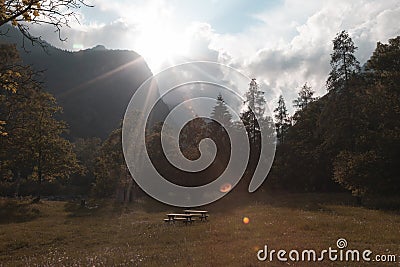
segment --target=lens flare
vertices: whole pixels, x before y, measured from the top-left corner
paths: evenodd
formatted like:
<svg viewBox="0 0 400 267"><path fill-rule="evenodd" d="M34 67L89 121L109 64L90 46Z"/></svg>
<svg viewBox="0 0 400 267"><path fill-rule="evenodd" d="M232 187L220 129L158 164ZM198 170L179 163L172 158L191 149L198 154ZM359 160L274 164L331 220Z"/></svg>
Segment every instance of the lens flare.
<svg viewBox="0 0 400 267"><path fill-rule="evenodd" d="M130 101L125 114L122 127L122 145L125 161L132 177L141 189L154 198L166 204L181 207L193 207L202 206L213 202L221 198L231 191L244 175L250 158L250 141L247 134L245 122L240 118L244 108L252 111L250 106L245 104L245 94L254 81L238 71L228 66L213 62L198 61L180 64L166 69L148 79L138 88ZM208 184L192 187L182 186L168 181L157 169L148 152L146 142L146 134L152 112L160 100L171 101L171 109L163 120L161 132L161 150L170 166L186 173L191 176L204 171L213 164L217 157L219 147L213 138L205 137L197 144L200 157L194 160L187 158L182 152L180 141L181 133L186 124L196 119L201 119L208 123L211 119L220 125L225 131L230 143L230 157L225 168L218 177ZM260 155L256 168L248 186L248 192L254 192L266 178L274 160L276 141L276 132L272 114L266 105L266 112L263 116L255 114L255 119L260 122ZM224 102L234 124L212 115L213 106L215 107L218 93L224 96Z"/></svg>
<svg viewBox="0 0 400 267"><path fill-rule="evenodd" d="M225 184L221 185L220 190L220 192L225 193L229 192L232 188L232 185L229 183L223 183Z"/></svg>

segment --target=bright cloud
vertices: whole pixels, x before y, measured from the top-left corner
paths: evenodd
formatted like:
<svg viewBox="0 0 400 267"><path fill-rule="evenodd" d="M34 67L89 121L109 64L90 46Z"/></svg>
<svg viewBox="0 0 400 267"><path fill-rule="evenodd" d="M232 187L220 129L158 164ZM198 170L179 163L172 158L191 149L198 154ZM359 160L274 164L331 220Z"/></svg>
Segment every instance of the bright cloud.
<svg viewBox="0 0 400 267"><path fill-rule="evenodd" d="M378 40L384 42L400 34L398 19L400 15L400 4L397 0L377 1L371 0L357 1L335 0L321 1L317 0L303 1L291 0L281 1L256 1L246 4L241 0L223 1L206 0L202 1L186 1L128 0L111 1L107 0L95 0L95 8L83 11L81 24L73 24L71 28L65 29L64 35L68 37L68 42L61 43L50 30L40 33L45 39L59 47L72 50L74 46L87 48L100 44L113 49L132 49L143 55L154 72L168 65L188 60L204 60L219 61L237 68L250 77L256 77L269 97L269 104L274 105L279 95L283 94L289 107L297 94L297 90L307 81L320 96L325 93L325 81L330 69L329 63L332 46L332 40L338 32L344 29L348 31L358 47L357 56L361 64L365 63L374 49ZM218 30L229 24L236 25L240 31ZM162 64L160 60L170 60Z"/></svg>
<svg viewBox="0 0 400 267"><path fill-rule="evenodd" d="M211 47L228 54L226 63L234 65L247 72L248 75L256 77L262 82L272 105L274 105L278 96L282 93L286 100L290 101L296 97L298 89L306 82L316 90L319 96L326 92L324 85L330 68L329 64L332 45L332 40L338 32L344 29L348 30L359 49L356 54L361 64L365 63L374 49L377 41L385 41L400 34L400 29L396 21L399 16L400 4L396 1L336 1L286 1L280 8L255 15L265 23L246 32L235 35L219 35L212 40Z"/></svg>

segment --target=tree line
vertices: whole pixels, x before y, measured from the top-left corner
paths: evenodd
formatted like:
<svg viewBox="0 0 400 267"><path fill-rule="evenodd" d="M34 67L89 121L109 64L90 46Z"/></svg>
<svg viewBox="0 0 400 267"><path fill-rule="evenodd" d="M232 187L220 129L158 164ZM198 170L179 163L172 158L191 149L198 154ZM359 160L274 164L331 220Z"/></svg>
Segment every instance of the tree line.
<svg viewBox="0 0 400 267"><path fill-rule="evenodd" d="M346 31L341 31L333 41L333 51L330 64L332 68L326 82L327 94L318 99L313 97L314 91L306 84L302 87L297 98L293 103L297 110L293 116L289 118L283 97L280 97L275 113L276 125L279 142L276 158L270 177L270 185L292 191L335 191L348 190L361 201L363 197L385 196L396 195L400 187L399 173L400 169L400 94L399 86L400 70L400 37L390 39L387 44L378 42L372 56L362 68L354 55L357 48Z"/></svg>
<svg viewBox="0 0 400 267"><path fill-rule="evenodd" d="M390 39L387 44L378 42L375 51L365 65L361 67L354 54L357 49L347 31L342 31L334 38L330 64L331 70L326 82L327 95L316 97L313 89L305 82L293 103L296 112L290 117L284 99L280 95L273 119L264 115L266 101L255 79L250 82L241 118L247 130L251 151L248 166L238 190L245 190L257 165L260 154L260 132L263 127L271 127L271 122L275 124L277 143L276 156L270 173L264 185L267 190L281 190L295 192L350 192L360 201L365 197L396 196L400 186L400 181L398 177L400 162L400 108L399 75L400 37ZM205 184L219 176L227 165L230 154L230 141L224 128L216 122L197 119L187 124L179 137L181 149L186 157L195 159L199 156L198 145L200 140L207 137L215 140L219 152L216 159L202 174L190 175L170 167L163 154L160 139L162 123L148 132L147 143L152 159L159 171L169 180L182 185L195 186ZM212 113L212 119L222 121L229 127L236 127L220 93ZM119 166L124 165L121 157ZM256 118L263 118L259 122Z"/></svg>
<svg viewBox="0 0 400 267"><path fill-rule="evenodd" d="M274 124L276 130L277 148L275 160L265 186L271 189L310 192L335 192L347 190L360 199L365 196L376 195L393 195L398 192L400 185L398 176L400 163L400 104L399 79L400 37L390 39L387 44L379 42L371 57L362 68L354 55L357 48L346 31L342 31L334 38L330 72L326 84L327 94L319 98L315 97L313 89L305 82L292 105L297 109L291 117L288 112L284 97L280 96L272 119L265 115L266 100L255 79L250 82L245 98L244 108L241 117L248 135L250 146L250 159L241 184L248 183L260 157L261 129ZM98 138L79 139L72 142L66 139L67 125L58 119L61 109L52 95L44 91L40 78L40 74L22 63L14 45L1 44L0 52L0 194L4 196L69 194L74 195L90 195L96 197L113 197L121 201L129 201L143 194L130 177L123 158L121 140L121 129L115 129L104 142ZM226 126L235 129L236 125L224 101L223 95L219 94L211 114L214 120L196 119L187 124L179 136L181 150L187 158L194 159L199 157L198 143L204 138L213 138L217 145L218 151L216 160L203 172L186 179L187 175L176 168L171 168L162 152L161 137L162 122L147 131L146 144L151 158L160 173L173 182L191 186L206 184L223 172L229 160L231 144L226 130L217 121L223 121ZM39 8L35 1L27 1L31 8ZM15 21L2 13L3 20ZM27 12L32 19L36 9ZM21 14L15 17L30 22Z"/></svg>

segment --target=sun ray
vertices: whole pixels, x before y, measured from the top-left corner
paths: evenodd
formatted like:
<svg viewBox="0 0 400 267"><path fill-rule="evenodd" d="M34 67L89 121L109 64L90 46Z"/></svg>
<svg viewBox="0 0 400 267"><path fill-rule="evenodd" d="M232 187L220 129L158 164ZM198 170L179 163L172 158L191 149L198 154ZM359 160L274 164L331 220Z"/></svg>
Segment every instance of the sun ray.
<svg viewBox="0 0 400 267"><path fill-rule="evenodd" d="M62 99L67 96L88 86L96 82L107 78L114 74L115 74L129 67L138 63L138 61L143 60L142 56L137 58L131 61L100 75L88 81L86 81L76 86L69 89L58 95L57 96L58 99Z"/></svg>

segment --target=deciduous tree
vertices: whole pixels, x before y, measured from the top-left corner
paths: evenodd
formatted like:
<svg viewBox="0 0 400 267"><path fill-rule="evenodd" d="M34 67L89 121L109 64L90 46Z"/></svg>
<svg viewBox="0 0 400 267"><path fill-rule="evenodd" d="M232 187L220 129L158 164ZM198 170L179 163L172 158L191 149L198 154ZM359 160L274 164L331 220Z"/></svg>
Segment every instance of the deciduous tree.
<svg viewBox="0 0 400 267"><path fill-rule="evenodd" d="M67 129L65 122L56 119L56 115L61 112L61 108L57 104L55 98L51 95L42 91L41 84L34 78L34 74L29 67L23 69L20 74L21 78L24 82L16 84L16 88L15 92L3 91L1 95L2 99L0 103L0 112L1 116L7 123L4 127L8 135L1 139L0 152L1 160L8 163L2 165L2 173L11 173L18 187L21 179L32 179L38 182L39 190L43 181L52 181L69 178L72 173L79 172L81 168L72 149L71 143L62 137Z"/></svg>

